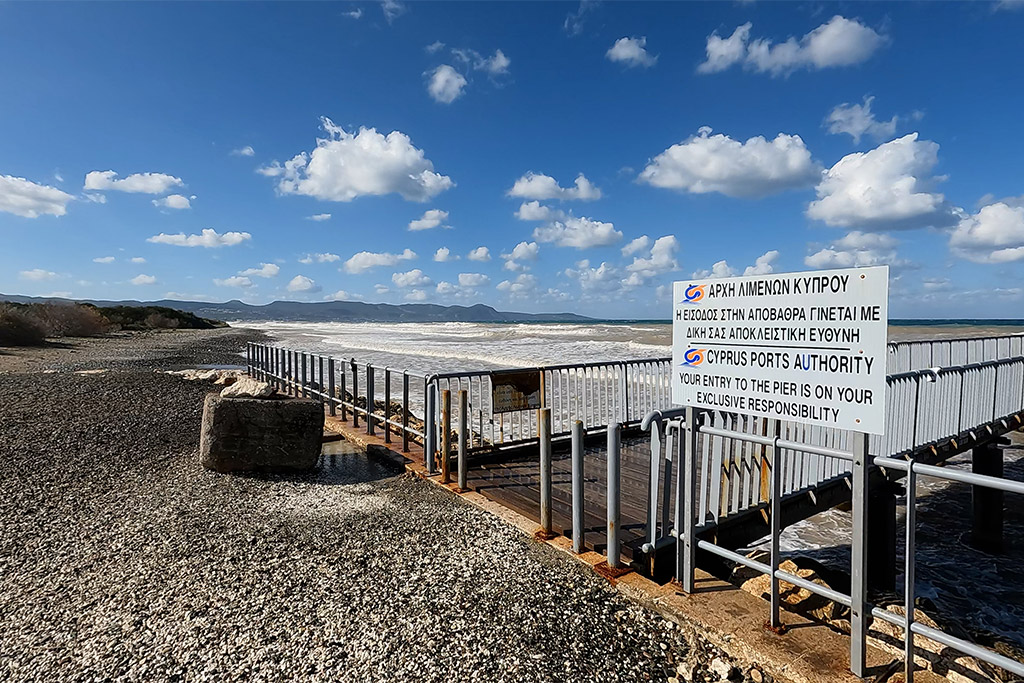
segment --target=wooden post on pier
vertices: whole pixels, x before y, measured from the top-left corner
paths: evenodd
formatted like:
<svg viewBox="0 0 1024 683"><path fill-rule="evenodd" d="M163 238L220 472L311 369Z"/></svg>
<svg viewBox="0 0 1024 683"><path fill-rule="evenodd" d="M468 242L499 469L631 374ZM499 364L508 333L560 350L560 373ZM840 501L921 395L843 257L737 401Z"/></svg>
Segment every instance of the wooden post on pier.
<svg viewBox="0 0 1024 683"><path fill-rule="evenodd" d="M450 483L451 438L451 389L443 389L442 394L442 459L441 465L442 483L446 484Z"/></svg>

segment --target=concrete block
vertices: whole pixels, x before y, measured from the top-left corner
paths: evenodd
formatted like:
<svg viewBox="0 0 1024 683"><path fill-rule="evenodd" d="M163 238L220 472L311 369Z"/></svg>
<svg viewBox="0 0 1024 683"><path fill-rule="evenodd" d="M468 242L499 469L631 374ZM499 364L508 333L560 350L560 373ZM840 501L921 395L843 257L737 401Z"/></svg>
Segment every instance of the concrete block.
<svg viewBox="0 0 1024 683"><path fill-rule="evenodd" d="M323 408L319 401L310 399L283 399L233 398L210 394L205 398L200 445L200 459L203 466L218 472L293 472L310 470L316 466L320 452L324 421Z"/></svg>

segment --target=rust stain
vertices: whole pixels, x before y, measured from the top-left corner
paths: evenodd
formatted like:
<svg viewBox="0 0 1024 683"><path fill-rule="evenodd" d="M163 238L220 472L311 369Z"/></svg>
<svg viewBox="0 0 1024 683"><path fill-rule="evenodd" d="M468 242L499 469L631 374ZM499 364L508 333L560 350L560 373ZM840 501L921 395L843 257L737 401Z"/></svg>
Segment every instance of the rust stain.
<svg viewBox="0 0 1024 683"><path fill-rule="evenodd" d="M788 628L785 624L781 624L777 627L772 626L770 621L765 621L763 624L763 628L768 631L777 635L782 635L787 634Z"/></svg>
<svg viewBox="0 0 1024 683"><path fill-rule="evenodd" d="M603 561L593 567L594 571L599 575L607 579L613 585L617 584L617 580L623 576L632 572L632 569L625 567L612 567L608 565L607 561Z"/></svg>

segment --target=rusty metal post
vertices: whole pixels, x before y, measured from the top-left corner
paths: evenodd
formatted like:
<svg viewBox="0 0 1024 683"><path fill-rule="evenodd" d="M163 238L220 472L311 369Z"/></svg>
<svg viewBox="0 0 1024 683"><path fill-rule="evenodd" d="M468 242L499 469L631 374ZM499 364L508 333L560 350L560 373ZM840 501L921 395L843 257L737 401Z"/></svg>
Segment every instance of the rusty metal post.
<svg viewBox="0 0 1024 683"><path fill-rule="evenodd" d="M584 548L584 479L583 442L584 430L582 421L576 420L572 426L571 443L572 447L572 531L573 551L578 554L583 552Z"/></svg>
<svg viewBox="0 0 1024 683"><path fill-rule="evenodd" d="M367 434L371 436L375 434L375 425L376 419L374 414L375 410L375 392L374 369L371 364L366 364L366 381L367 385L366 392L367 396L366 403L367 409L366 420Z"/></svg>
<svg viewBox="0 0 1024 683"><path fill-rule="evenodd" d="M428 475L434 475L436 472L435 455L437 448L436 409L437 398L435 385L431 383L425 386L424 436L424 453L425 465Z"/></svg>
<svg viewBox="0 0 1024 683"><path fill-rule="evenodd" d="M458 405L459 413L458 422L459 426L458 437L458 486L460 490L466 490L468 487L468 428L469 423L468 416L468 398L466 390L460 390L458 396Z"/></svg>
<svg viewBox="0 0 1024 683"><path fill-rule="evenodd" d="M441 438L442 442L441 465L442 483L446 484L450 483L451 434L451 389L445 389L441 391L442 413L442 433Z"/></svg>
<svg viewBox="0 0 1024 683"><path fill-rule="evenodd" d="M391 426L389 422L391 419L391 369L385 366L385 384L384 388L385 394L384 402L385 404L385 416L383 425L384 431L384 437L385 443L391 444Z"/></svg>
<svg viewBox="0 0 1024 683"><path fill-rule="evenodd" d="M348 415L348 409L345 402L347 393L346 391L347 377L345 370L345 363L343 360L341 366L341 371L338 375L340 379L339 394L339 399L341 406L341 419L346 422Z"/></svg>
<svg viewBox="0 0 1024 683"><path fill-rule="evenodd" d="M409 405L409 376L407 371L403 371L403 380L402 413L402 447L403 453L409 452L409 413L410 409Z"/></svg>
<svg viewBox="0 0 1024 683"><path fill-rule="evenodd" d="M620 558L619 532L620 524L620 448L621 426L617 422L608 426L607 435L607 562L610 567L615 568L619 566Z"/></svg>
<svg viewBox="0 0 1024 683"><path fill-rule="evenodd" d="M324 380L324 358L318 355L317 359L318 385L317 389L321 404L322 406L327 397L324 395L328 392Z"/></svg>
<svg viewBox="0 0 1024 683"><path fill-rule="evenodd" d="M356 409L358 397L358 368L354 357L350 362L352 377L352 403L353 407L352 412L353 419L352 424L354 428L358 428L359 424L358 410Z"/></svg>
<svg viewBox="0 0 1024 683"><path fill-rule="evenodd" d="M308 398L309 394L308 390L307 359L307 354L304 352L301 353L301 384L302 390L301 394L303 398Z"/></svg>
<svg viewBox="0 0 1024 683"><path fill-rule="evenodd" d="M336 377L335 366L335 362L333 357L329 357L327 362L328 370L328 379L329 413L332 417L336 415L336 405L335 401L336 397L335 388Z"/></svg>
<svg viewBox="0 0 1024 683"><path fill-rule="evenodd" d="M546 534L552 533L552 457L551 434L551 407L541 408L538 414L539 418L540 482L540 520L541 530Z"/></svg>

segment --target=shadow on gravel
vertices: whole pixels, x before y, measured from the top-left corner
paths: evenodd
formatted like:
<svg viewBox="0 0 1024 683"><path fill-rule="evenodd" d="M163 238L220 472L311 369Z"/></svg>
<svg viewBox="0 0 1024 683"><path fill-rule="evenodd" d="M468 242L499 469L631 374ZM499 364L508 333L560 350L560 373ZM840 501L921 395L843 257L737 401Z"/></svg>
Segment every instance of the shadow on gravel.
<svg viewBox="0 0 1024 683"><path fill-rule="evenodd" d="M247 479L264 481L314 484L331 486L336 485L348 485L378 481L395 477L404 473L404 468L393 463L372 458L342 442L324 444L324 449L316 469L308 473L237 473L231 476Z"/></svg>

